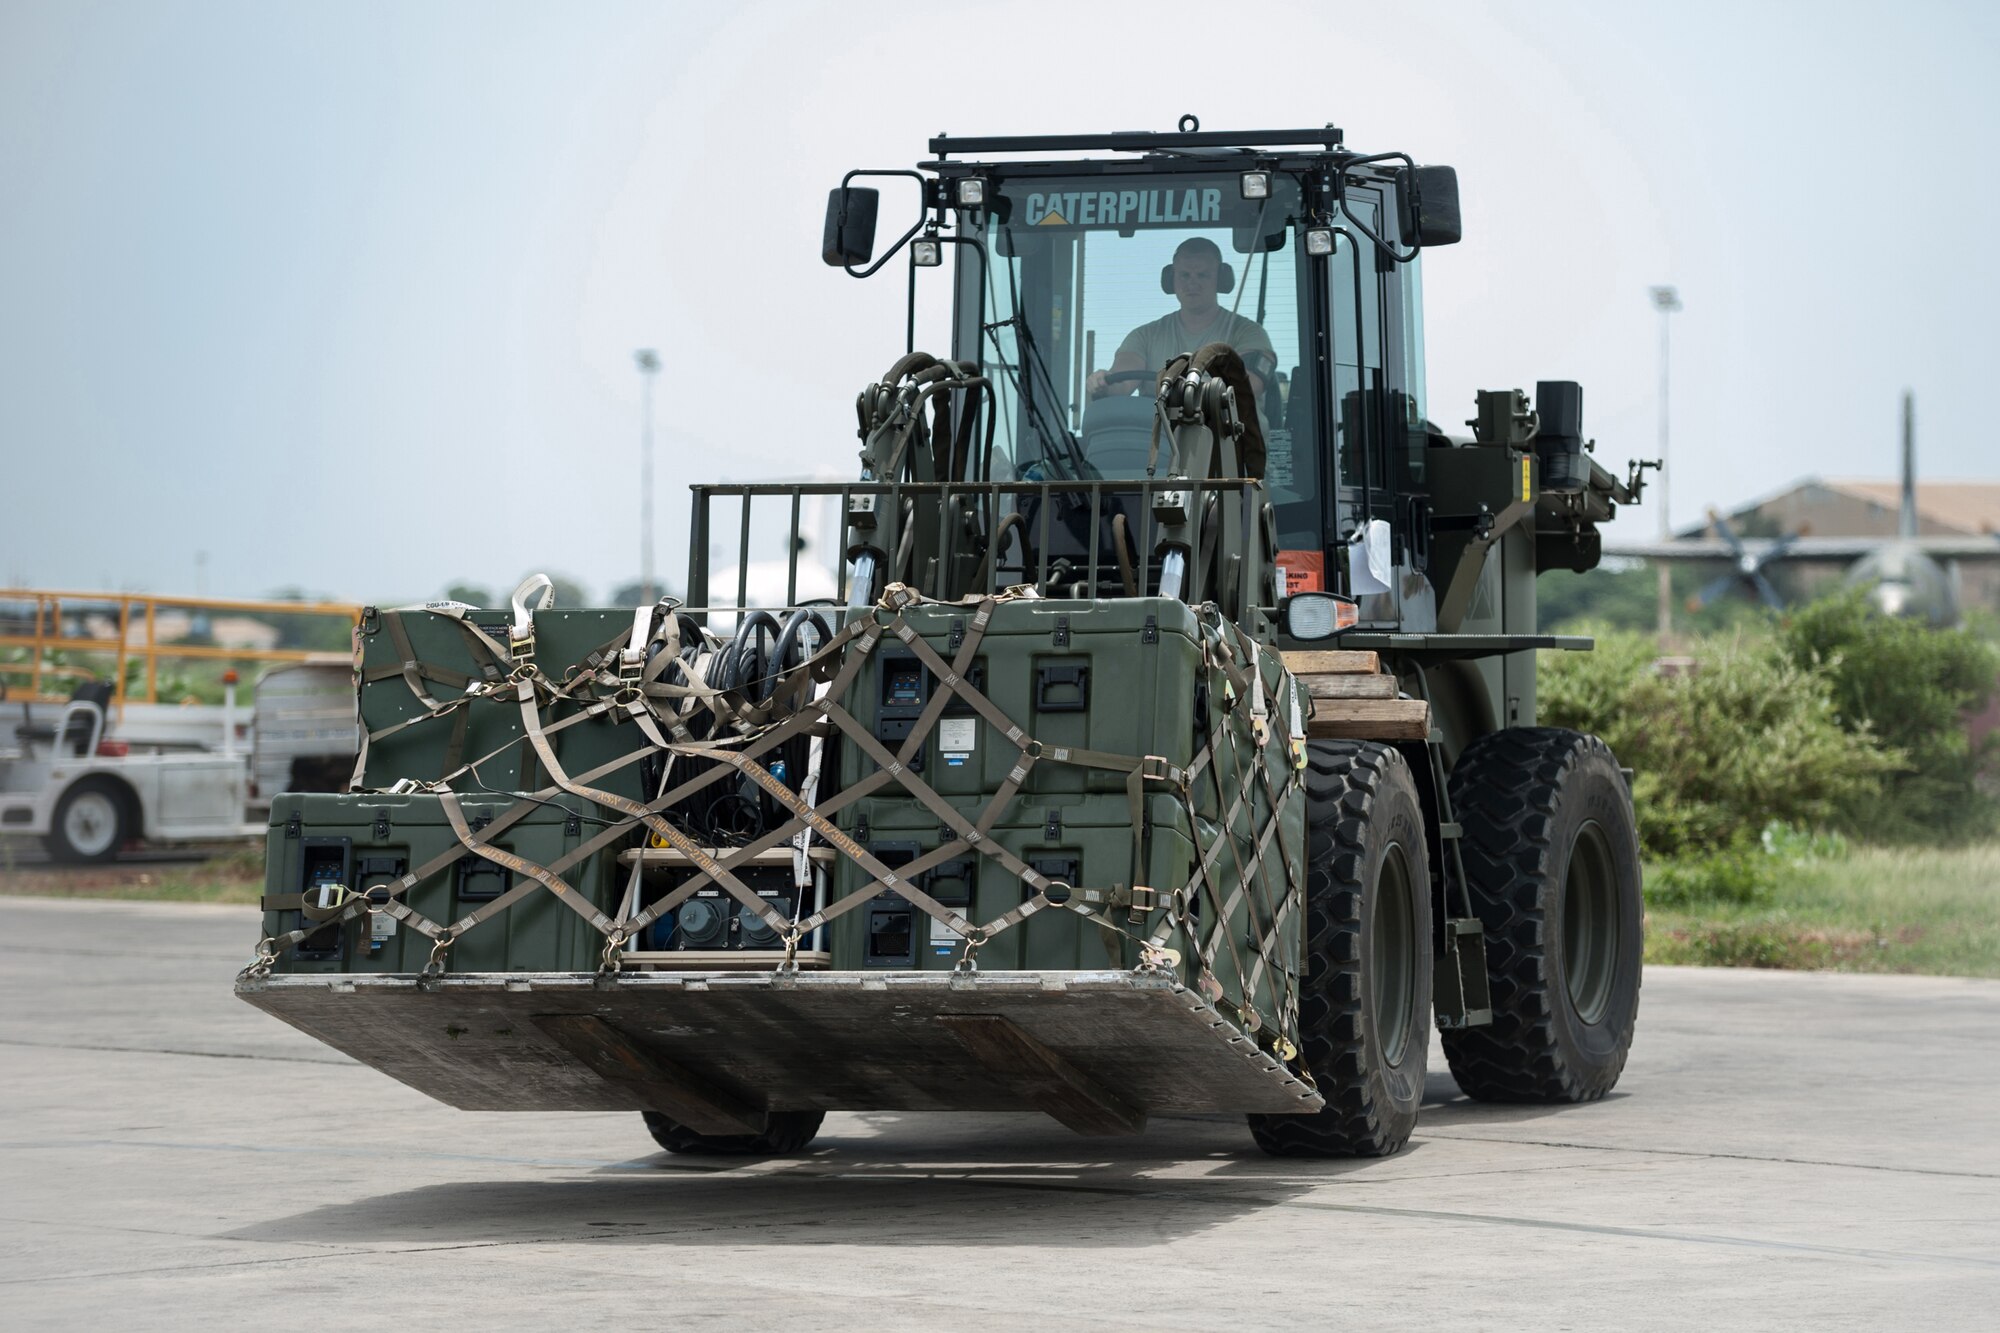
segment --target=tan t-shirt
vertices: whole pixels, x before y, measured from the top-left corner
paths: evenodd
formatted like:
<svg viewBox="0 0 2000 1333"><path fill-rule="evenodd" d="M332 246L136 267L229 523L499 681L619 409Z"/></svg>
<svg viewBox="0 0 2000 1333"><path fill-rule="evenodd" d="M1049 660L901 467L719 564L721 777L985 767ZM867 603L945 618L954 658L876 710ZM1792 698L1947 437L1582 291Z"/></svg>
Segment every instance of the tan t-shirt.
<svg viewBox="0 0 2000 1333"><path fill-rule="evenodd" d="M1226 343L1248 362L1255 353L1262 353L1269 363L1276 358L1268 334L1253 320L1237 315L1219 305L1205 325L1195 330L1192 339L1182 324L1179 310L1135 328L1119 346L1117 358L1136 355L1142 369L1157 371L1177 355L1198 351L1202 346L1216 342Z"/></svg>

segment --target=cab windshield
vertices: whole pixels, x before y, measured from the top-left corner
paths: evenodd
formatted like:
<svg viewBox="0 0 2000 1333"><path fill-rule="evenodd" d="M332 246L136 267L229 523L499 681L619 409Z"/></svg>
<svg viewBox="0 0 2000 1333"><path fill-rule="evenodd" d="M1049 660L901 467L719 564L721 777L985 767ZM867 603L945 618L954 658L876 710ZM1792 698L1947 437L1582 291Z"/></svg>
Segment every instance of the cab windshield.
<svg viewBox="0 0 2000 1333"><path fill-rule="evenodd" d="M1003 182L982 234L987 261L960 264L959 356L977 360L997 391L996 475L1040 480L1138 477L1146 473L1156 372L1173 356L1219 342L1231 346L1245 362L1267 444L1266 480L1276 501L1314 493L1309 456L1293 457L1290 427L1297 419L1302 439L1310 439L1310 404L1293 400L1302 357L1298 230L1302 225L1297 184L1279 173L1268 174L1268 198L1246 199L1240 173L1211 175L1172 174L1033 177Z"/></svg>

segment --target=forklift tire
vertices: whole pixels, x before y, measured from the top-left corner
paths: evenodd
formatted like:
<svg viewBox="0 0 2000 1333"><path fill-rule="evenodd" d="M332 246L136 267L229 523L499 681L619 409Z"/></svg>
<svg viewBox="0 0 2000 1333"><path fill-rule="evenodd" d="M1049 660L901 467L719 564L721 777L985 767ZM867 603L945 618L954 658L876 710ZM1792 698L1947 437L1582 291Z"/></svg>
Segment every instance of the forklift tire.
<svg viewBox="0 0 2000 1333"><path fill-rule="evenodd" d="M643 1113L647 1129L661 1149L678 1154L748 1156L788 1156L800 1151L813 1141L822 1126L824 1111L787 1111L770 1113L766 1131L756 1134L734 1135L710 1135L697 1133L659 1112L647 1111Z"/></svg>
<svg viewBox="0 0 2000 1333"><path fill-rule="evenodd" d="M59 799L44 846L55 861L73 864L100 863L114 859L130 835L130 817L125 793L113 780L91 776L75 783Z"/></svg>
<svg viewBox="0 0 2000 1333"><path fill-rule="evenodd" d="M1248 1121L1257 1144L1272 1155L1294 1157L1386 1156L1404 1147L1415 1126L1424 1091L1430 1034L1432 969L1431 884L1425 821L1413 777L1400 752L1384 744L1345 741L1310 741L1306 779L1307 867L1305 966L1300 1019L1304 1063L1327 1104L1312 1114L1252 1114Z"/></svg>
<svg viewBox="0 0 2000 1333"><path fill-rule="evenodd" d="M1449 795L1462 830L1461 846L1474 910L1483 924L1493 1007L1492 1025L1443 1031L1442 1045L1460 1090L1477 1100L1518 1103L1572 1103L1599 1099L1618 1082L1633 1038L1641 983L1644 914L1638 841L1631 798L1611 750L1598 738L1556 728L1508 728L1467 745L1450 776Z"/></svg>

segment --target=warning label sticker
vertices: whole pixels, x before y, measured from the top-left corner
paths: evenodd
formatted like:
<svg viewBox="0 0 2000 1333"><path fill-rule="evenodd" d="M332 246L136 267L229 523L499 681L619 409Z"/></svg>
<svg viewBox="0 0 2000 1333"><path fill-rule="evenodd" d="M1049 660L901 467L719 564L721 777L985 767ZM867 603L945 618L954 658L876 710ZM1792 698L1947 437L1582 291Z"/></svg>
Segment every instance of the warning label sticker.
<svg viewBox="0 0 2000 1333"><path fill-rule="evenodd" d="M929 943L934 953L939 956L949 955L958 947L961 938L944 922L932 918L930 922L929 935Z"/></svg>
<svg viewBox="0 0 2000 1333"><path fill-rule="evenodd" d="M977 718L943 718L938 725L939 746L942 751L969 752L976 748Z"/></svg>

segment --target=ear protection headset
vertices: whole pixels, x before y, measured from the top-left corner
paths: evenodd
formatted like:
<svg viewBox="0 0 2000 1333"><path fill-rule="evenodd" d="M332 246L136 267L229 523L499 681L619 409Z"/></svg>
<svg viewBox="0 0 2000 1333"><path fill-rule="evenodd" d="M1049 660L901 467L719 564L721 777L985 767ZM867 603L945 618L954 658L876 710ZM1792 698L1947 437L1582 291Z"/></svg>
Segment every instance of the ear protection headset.
<svg viewBox="0 0 2000 1333"><path fill-rule="evenodd" d="M1233 291L1235 283L1233 267L1226 261L1218 262L1216 290L1218 294L1226 294ZM1174 278L1174 264L1170 263L1161 268L1161 285L1163 293L1170 295L1175 293Z"/></svg>

